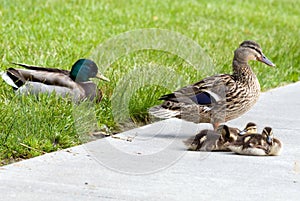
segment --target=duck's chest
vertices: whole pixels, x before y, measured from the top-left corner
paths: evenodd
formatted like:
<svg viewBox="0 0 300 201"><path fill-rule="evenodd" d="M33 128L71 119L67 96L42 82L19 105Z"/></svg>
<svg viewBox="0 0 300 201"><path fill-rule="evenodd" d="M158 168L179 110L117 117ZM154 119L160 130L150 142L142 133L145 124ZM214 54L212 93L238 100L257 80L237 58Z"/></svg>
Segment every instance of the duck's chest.
<svg viewBox="0 0 300 201"><path fill-rule="evenodd" d="M240 82L236 82L236 84L234 87L230 88L226 94L226 110L227 114L233 118L233 117L237 117L246 112L256 103L259 97L260 93L260 87L259 83L257 79L253 79L255 80L251 80L251 82L244 83Z"/></svg>

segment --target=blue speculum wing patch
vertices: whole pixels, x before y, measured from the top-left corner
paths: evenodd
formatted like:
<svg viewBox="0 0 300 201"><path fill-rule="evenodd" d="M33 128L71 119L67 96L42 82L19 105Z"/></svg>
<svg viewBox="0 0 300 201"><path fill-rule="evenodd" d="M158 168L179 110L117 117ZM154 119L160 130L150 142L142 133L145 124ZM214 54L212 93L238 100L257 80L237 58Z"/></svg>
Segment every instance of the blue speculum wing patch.
<svg viewBox="0 0 300 201"><path fill-rule="evenodd" d="M195 94L195 95L190 97L191 100L197 104L202 105L206 105L211 104L216 101L214 100L215 99L208 94L210 93L205 92L201 92L203 93Z"/></svg>

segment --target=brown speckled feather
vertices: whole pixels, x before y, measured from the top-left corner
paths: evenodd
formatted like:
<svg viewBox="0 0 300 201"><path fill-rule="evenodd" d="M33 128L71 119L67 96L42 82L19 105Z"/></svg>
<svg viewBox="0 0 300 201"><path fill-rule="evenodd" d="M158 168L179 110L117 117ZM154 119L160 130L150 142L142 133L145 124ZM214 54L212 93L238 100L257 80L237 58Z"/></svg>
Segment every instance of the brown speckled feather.
<svg viewBox="0 0 300 201"><path fill-rule="evenodd" d="M160 118L169 118L174 117L197 123L213 123L215 128L221 123L231 120L240 116L249 110L256 102L260 94L260 86L257 78L248 63L249 60L258 60L270 66L275 66L263 54L259 45L252 41L244 41L235 52L233 62L233 75L225 74L217 75L206 78L194 84L182 88L172 93L163 96L159 99L164 101L161 105L153 107L149 109L150 114Z"/></svg>

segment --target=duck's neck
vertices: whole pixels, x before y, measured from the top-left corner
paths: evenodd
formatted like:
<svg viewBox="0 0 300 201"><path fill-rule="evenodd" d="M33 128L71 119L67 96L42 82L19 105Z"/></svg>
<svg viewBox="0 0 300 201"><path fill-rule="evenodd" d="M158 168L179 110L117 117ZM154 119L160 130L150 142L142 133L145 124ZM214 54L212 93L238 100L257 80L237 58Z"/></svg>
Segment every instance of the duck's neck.
<svg viewBox="0 0 300 201"><path fill-rule="evenodd" d="M260 90L260 85L258 80L256 76L247 62L240 62L237 60L233 60L233 75L234 79L242 85L249 89L249 90L259 94Z"/></svg>
<svg viewBox="0 0 300 201"><path fill-rule="evenodd" d="M248 61L242 60L237 59L239 58L234 58L232 66L233 66L233 78L234 76L235 80L240 81L240 82L249 84L249 82L257 82L257 80L256 76L252 70L248 63Z"/></svg>

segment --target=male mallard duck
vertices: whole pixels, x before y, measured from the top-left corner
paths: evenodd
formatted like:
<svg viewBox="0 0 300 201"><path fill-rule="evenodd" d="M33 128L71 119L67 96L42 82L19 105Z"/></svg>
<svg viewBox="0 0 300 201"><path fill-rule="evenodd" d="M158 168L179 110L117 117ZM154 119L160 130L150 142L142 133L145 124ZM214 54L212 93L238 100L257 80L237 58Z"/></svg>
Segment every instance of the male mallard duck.
<svg viewBox="0 0 300 201"><path fill-rule="evenodd" d="M243 130L239 132L239 134L240 136L246 134L257 133L257 125L255 124L256 123L251 122L247 123L247 124Z"/></svg>
<svg viewBox="0 0 300 201"><path fill-rule="evenodd" d="M234 152L239 154L246 155L264 156L269 155L280 155L282 147L282 143L277 139L273 137L273 131L271 127L265 127L262 133L263 134L249 134L242 136L228 146L229 149Z"/></svg>
<svg viewBox="0 0 300 201"><path fill-rule="evenodd" d="M203 130L195 136L191 137L185 141L184 142L185 144L188 148L188 150L195 151L229 151L227 145L234 142L236 139L236 137L240 131L236 128L232 128L225 125L220 125L217 130L217 131L207 129Z"/></svg>
<svg viewBox="0 0 300 201"><path fill-rule="evenodd" d="M275 66L272 62L265 57L259 44L253 41L243 41L235 51L232 65L233 67L233 74L224 74L208 77L192 85L187 86L172 93L163 96L158 100L164 100L162 105L151 107L149 113L159 118L170 118L174 117L179 118L196 123L212 123L215 129L217 128L219 124L237 118L249 110L256 102L260 94L260 85L257 78L248 63L249 60L256 60L271 66Z"/></svg>
<svg viewBox="0 0 300 201"><path fill-rule="evenodd" d="M98 68L96 64L92 61L88 59L80 59L73 64L71 71L58 69L54 68L47 68L27 65L25 64L13 63L16 65L23 67L27 69L21 69L9 68L6 72L2 73L2 78L10 85L11 85L16 92L22 94L33 94L46 93L50 94L55 91L55 93L64 97L68 95L72 97L75 102L87 99L94 100L95 98L99 102L102 98L102 92L97 88L96 84L89 80L91 78L98 78L109 82L109 79L105 77L98 72Z"/></svg>

